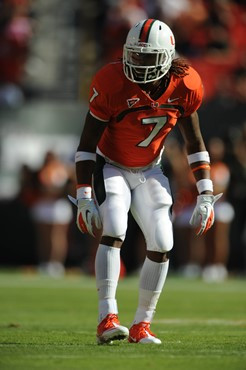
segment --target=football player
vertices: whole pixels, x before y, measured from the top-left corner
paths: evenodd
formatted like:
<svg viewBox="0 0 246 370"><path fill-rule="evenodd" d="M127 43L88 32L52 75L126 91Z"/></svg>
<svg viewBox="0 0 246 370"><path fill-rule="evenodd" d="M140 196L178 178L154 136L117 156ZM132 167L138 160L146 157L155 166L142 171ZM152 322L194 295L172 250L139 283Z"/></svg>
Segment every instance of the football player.
<svg viewBox="0 0 246 370"><path fill-rule="evenodd" d="M96 236L100 231L101 237L95 260L96 279L99 303L97 334L98 343L105 343L126 338L132 343L151 344L162 343L149 329L167 276L169 262L167 253L173 248L173 234L171 218L172 197L168 179L160 167L160 161L167 135L177 124L183 136L187 152L187 160L195 177L198 192L197 203L190 222L197 228L197 235L205 233L214 223L214 203L221 195L213 196L213 185L210 179L210 160L200 131L197 111L202 102L203 92L202 82L197 72L183 60L175 58L175 38L170 28L163 22L153 19L145 19L130 29L123 50L123 59L106 65L95 74L91 84L88 112L75 158L77 179L77 225L81 232ZM129 209L142 231L146 241L146 258L143 264L140 276L138 305L130 330L119 323L116 292L120 270L120 250L126 234Z"/></svg>

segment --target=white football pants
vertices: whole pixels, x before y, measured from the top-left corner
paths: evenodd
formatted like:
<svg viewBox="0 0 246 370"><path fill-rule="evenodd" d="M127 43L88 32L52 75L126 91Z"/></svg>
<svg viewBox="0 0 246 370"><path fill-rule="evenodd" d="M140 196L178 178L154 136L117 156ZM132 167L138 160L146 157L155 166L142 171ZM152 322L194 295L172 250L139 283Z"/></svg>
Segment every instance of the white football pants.
<svg viewBox="0 0 246 370"><path fill-rule="evenodd" d="M132 214L142 231L146 240L147 250L165 253L171 250L173 246L173 234L170 207L172 206L172 198L168 179L163 173L159 166L142 171L140 170L128 170L120 168L106 162L101 169L101 174L97 174L94 178L94 187L95 195L103 225L103 236L109 236L119 238L123 241L126 234L128 218L128 211L131 210Z"/></svg>

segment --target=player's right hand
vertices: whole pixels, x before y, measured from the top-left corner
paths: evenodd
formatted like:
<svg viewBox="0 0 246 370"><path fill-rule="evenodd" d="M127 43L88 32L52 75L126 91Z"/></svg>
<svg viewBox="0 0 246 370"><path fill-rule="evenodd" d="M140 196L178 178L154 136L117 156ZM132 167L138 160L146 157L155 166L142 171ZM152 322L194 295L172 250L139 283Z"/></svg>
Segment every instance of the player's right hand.
<svg viewBox="0 0 246 370"><path fill-rule="evenodd" d="M84 198L82 199L77 199L77 205L78 209L77 212L77 218L76 222L79 229L82 233L88 233L93 236L95 236L93 229L94 224L96 228L99 229L102 227L100 216L94 200L93 198Z"/></svg>

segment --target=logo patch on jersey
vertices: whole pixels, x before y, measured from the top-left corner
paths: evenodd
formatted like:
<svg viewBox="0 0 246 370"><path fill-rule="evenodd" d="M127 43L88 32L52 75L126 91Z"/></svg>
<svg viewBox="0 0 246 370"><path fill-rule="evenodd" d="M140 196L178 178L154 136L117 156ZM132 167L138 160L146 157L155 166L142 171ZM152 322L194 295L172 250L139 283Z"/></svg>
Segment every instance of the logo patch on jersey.
<svg viewBox="0 0 246 370"><path fill-rule="evenodd" d="M154 108L158 108L159 106L159 102L151 102L151 107Z"/></svg>
<svg viewBox="0 0 246 370"><path fill-rule="evenodd" d="M89 102L91 103L99 94L93 86L93 94L90 99Z"/></svg>
<svg viewBox="0 0 246 370"><path fill-rule="evenodd" d="M140 99L138 98L130 98L132 99L127 99L127 103L129 108L133 107Z"/></svg>
<svg viewBox="0 0 246 370"><path fill-rule="evenodd" d="M173 102L177 100L179 100L179 98L174 98L172 99L168 98L167 101L169 103Z"/></svg>

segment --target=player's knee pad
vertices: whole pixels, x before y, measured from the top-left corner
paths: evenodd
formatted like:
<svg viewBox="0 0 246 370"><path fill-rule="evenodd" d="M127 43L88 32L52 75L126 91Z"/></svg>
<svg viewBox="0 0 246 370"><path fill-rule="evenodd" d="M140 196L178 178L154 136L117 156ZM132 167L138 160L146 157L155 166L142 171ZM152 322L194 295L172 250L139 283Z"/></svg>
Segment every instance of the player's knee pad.
<svg viewBox="0 0 246 370"><path fill-rule="evenodd" d="M127 213L124 214L123 212L117 212L117 210L113 211L115 212L106 212L103 216L103 233L101 234L105 235L110 236L117 239L118 238L124 241L126 233L127 227Z"/></svg>
<svg viewBox="0 0 246 370"><path fill-rule="evenodd" d="M147 250L151 251L155 251L163 253L169 252L173 247L173 230L171 220L166 220L164 223L162 219L159 219L153 227L149 237L146 238L147 242Z"/></svg>
<svg viewBox="0 0 246 370"><path fill-rule="evenodd" d="M110 237L124 241L126 234L126 229L122 227L118 227L120 226L114 224L104 223L102 235L110 236Z"/></svg>

